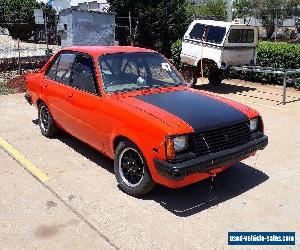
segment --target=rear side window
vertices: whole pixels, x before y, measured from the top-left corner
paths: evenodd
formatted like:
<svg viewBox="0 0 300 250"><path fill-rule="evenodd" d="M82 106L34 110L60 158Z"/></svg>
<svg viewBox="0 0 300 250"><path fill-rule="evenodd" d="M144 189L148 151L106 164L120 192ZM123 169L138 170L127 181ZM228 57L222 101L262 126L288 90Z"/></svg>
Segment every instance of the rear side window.
<svg viewBox="0 0 300 250"><path fill-rule="evenodd" d="M226 28L224 27L213 26L209 26L207 27L206 36L206 41L212 43L218 44L222 43L223 40L226 32Z"/></svg>
<svg viewBox="0 0 300 250"><path fill-rule="evenodd" d="M75 61L72 75L71 86L80 90L82 90L93 94L97 94L96 82L95 77L94 66L92 58L86 55L77 55Z"/></svg>
<svg viewBox="0 0 300 250"><path fill-rule="evenodd" d="M58 82L63 83L68 85L69 83L72 67L74 62L75 56L73 53L64 53L60 55L60 57L59 62L57 67L56 76L55 80Z"/></svg>
<svg viewBox="0 0 300 250"><path fill-rule="evenodd" d="M50 69L49 67L46 73L47 78L54 80L55 80L57 68L59 60L59 57L57 57L50 67Z"/></svg>
<svg viewBox="0 0 300 250"><path fill-rule="evenodd" d="M197 23L193 26L193 27L189 35L191 39L201 40L202 39L205 28L205 25L204 25Z"/></svg>
<svg viewBox="0 0 300 250"><path fill-rule="evenodd" d="M254 30L250 29L232 29L230 32L228 39L228 42L231 43L253 43L254 41Z"/></svg>

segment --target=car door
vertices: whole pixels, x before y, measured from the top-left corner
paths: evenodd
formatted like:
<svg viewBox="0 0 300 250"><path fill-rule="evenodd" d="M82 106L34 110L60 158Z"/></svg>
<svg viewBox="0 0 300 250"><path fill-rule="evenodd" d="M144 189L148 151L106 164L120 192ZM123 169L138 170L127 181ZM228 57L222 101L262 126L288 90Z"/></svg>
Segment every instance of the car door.
<svg viewBox="0 0 300 250"><path fill-rule="evenodd" d="M195 23L193 27L187 31L184 37L182 45L181 58L186 62L193 65L197 65L198 59L202 52L202 45L203 45L202 41L206 26L204 24L196 23Z"/></svg>
<svg viewBox="0 0 300 250"><path fill-rule="evenodd" d="M68 104L70 90L69 84L71 72L74 63L75 57L75 52L62 52L54 59L52 63L46 71L42 86L42 91L43 95L53 117L57 124L67 131L69 131L69 127L72 120L70 116L70 107Z"/></svg>
<svg viewBox="0 0 300 250"><path fill-rule="evenodd" d="M69 94L68 105L72 119L72 123L70 126L71 133L80 139L94 147L102 151L101 119L102 121L101 106L101 99L95 72L94 63L92 58L90 55L78 53L76 56L71 76L70 85L71 89Z"/></svg>

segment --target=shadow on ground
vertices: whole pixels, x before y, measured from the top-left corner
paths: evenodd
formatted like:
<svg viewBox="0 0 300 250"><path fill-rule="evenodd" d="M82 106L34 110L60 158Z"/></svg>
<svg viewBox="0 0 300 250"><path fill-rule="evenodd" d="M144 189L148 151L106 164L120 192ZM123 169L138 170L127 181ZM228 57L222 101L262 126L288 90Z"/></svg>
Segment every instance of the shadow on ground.
<svg viewBox="0 0 300 250"><path fill-rule="evenodd" d="M180 189L171 189L159 185L150 193L144 196L142 199L149 200L153 200L161 205L165 209L177 216L184 217L190 216L210 208L235 197L255 187L269 179L268 175L250 166L243 163L238 163L236 165L221 173L215 178L213 188L211 192L211 180L209 179L203 181ZM62 133L56 138L83 156L109 172L113 174L113 161L89 146L73 137L65 133ZM37 120L33 120L33 124L38 124Z"/></svg>
<svg viewBox="0 0 300 250"><path fill-rule="evenodd" d="M257 90L256 89L255 87L249 87L245 86L237 85L226 83L227 84L216 85L206 84L196 85L194 88L196 89L203 90L220 94L239 93L253 91Z"/></svg>
<svg viewBox="0 0 300 250"><path fill-rule="evenodd" d="M58 136L54 139L57 139L71 148L75 151L80 154L84 157L93 162L104 169L113 174L113 161L93 148L77 139L68 134L64 132L60 132ZM32 120L33 124L38 125L39 125L39 123L38 119L34 119L36 120Z"/></svg>
<svg viewBox="0 0 300 250"><path fill-rule="evenodd" d="M210 193L211 185L211 180L209 179L203 181L180 189L169 189L160 185L151 193L144 198L148 200L153 200L157 202L166 209L177 216L184 217L190 216L210 208L235 197L259 185L269 179L268 175L250 166L243 163L239 163L216 176L214 180L214 187Z"/></svg>
<svg viewBox="0 0 300 250"><path fill-rule="evenodd" d="M271 90L269 91L257 89L256 87L252 87L232 84L227 82L220 85L203 84L197 85L193 88L200 90L203 90L214 93L219 94L235 94L240 97L246 97L254 99L256 102L256 100L261 101L259 100L268 101L273 103L276 105L281 105L282 103L282 95L281 91L273 91ZM287 99L286 103L290 103L299 102L300 98L297 96L287 94L286 97Z"/></svg>

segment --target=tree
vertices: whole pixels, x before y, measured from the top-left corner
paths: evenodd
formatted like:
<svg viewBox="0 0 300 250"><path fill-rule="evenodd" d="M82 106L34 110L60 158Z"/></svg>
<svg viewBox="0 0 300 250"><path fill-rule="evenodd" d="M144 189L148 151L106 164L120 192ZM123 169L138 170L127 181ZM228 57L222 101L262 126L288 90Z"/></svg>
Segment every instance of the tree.
<svg viewBox="0 0 300 250"><path fill-rule="evenodd" d="M226 0L209 0L197 5L189 3L186 7L187 14L190 21L192 21L195 17L200 16L209 16L216 17L223 20L226 20L227 12L227 4Z"/></svg>
<svg viewBox="0 0 300 250"><path fill-rule="evenodd" d="M120 18L118 17L128 17L130 11L132 18L132 29L133 37L136 30L135 39L135 44L141 46L155 49L163 53L167 56L170 56L170 52L171 44L181 37L182 37L187 27L187 22L185 6L185 0L154 0L150 1L138 0L109 0L110 6L110 11L115 12L117 19L117 25L122 27L117 28L116 37L120 44L129 44L131 39L128 25L129 25L128 19ZM127 25L127 29L123 27Z"/></svg>
<svg viewBox="0 0 300 250"><path fill-rule="evenodd" d="M235 16L238 17L242 17L251 16L259 19L264 27L266 28L267 33L267 37L270 38L274 32L276 23L276 19L283 19L292 14L295 10L298 5L300 5L300 0L237 0L234 2Z"/></svg>
<svg viewBox="0 0 300 250"><path fill-rule="evenodd" d="M11 35L15 38L19 38L23 40L27 40L31 37L33 32L37 27L35 23L34 16L34 9L39 8L45 10L46 8L49 18L49 26L55 25L55 10L45 4L41 2L37 2L36 0L1 0L0 4L0 8L2 13L2 18L4 22L3 26L6 26L9 30Z"/></svg>

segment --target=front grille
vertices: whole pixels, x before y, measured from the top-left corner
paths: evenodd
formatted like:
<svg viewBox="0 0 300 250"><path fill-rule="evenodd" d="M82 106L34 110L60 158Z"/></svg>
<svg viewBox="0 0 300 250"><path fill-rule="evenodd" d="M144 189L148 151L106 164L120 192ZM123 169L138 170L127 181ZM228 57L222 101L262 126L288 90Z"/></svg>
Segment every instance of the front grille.
<svg viewBox="0 0 300 250"><path fill-rule="evenodd" d="M251 137L251 132L248 123L245 122L227 127L216 129L194 134L191 139L195 155L204 155L221 151L239 146L244 144L250 141Z"/></svg>

